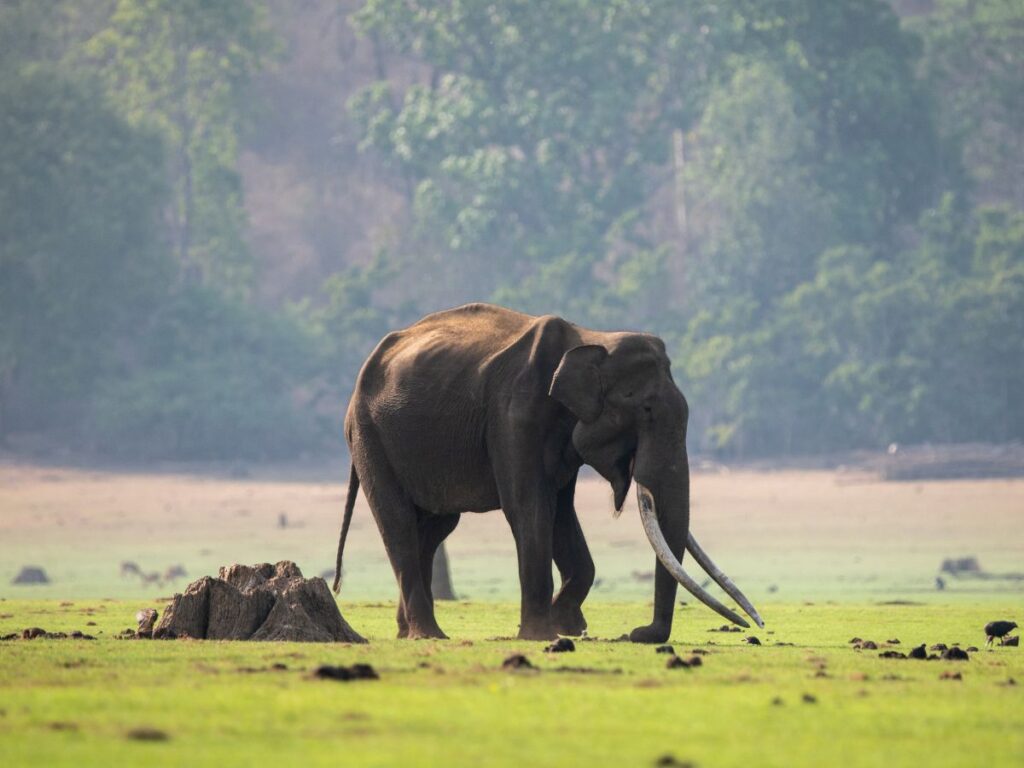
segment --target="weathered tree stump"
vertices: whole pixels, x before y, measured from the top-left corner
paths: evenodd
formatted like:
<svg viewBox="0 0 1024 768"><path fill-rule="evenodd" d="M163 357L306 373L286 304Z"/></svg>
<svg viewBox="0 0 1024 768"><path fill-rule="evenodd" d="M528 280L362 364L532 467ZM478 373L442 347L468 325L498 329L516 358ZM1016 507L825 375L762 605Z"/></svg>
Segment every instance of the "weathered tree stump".
<svg viewBox="0 0 1024 768"><path fill-rule="evenodd" d="M282 560L274 566L266 563L250 566L237 564L220 568L219 578L205 577L191 583L183 593L175 595L153 633L154 638L189 637L199 639L313 642L367 642L342 617L325 581L319 577L305 579L296 564Z"/></svg>
<svg viewBox="0 0 1024 768"><path fill-rule="evenodd" d="M431 592L435 600L457 600L452 584L448 559L443 542L437 549L432 565Z"/></svg>

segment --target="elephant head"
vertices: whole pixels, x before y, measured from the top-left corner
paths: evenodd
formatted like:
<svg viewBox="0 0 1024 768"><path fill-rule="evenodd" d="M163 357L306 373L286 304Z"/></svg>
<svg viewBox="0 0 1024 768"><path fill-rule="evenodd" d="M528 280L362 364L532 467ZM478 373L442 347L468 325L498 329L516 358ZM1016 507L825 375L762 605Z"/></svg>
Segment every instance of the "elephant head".
<svg viewBox="0 0 1024 768"><path fill-rule="evenodd" d="M681 558L687 548L700 566L727 592L760 627L764 623L750 602L708 557L690 532L689 471L686 447L688 404L670 374L670 364L663 342L652 335L623 333L602 335L599 344L583 344L566 351L551 381L550 395L569 409L578 419L571 438L578 455L612 484L616 511L620 512L631 482L635 479L642 524L659 562L655 587L655 615L653 625L634 630L632 640L660 641L669 631L677 582L707 606L740 626L749 627L745 620L710 595L682 569Z"/></svg>

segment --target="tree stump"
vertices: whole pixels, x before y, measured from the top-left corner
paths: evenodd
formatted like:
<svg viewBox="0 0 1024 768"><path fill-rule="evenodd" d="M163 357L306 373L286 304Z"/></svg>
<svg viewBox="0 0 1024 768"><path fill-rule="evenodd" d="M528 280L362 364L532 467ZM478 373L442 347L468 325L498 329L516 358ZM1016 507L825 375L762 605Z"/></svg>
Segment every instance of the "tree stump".
<svg viewBox="0 0 1024 768"><path fill-rule="evenodd" d="M190 637L195 639L367 643L342 617L325 581L318 577L306 579L296 565L288 560L273 565L266 563L250 566L237 564L221 568L217 579L207 576L191 583L183 593L176 594L153 633L154 638Z"/></svg>

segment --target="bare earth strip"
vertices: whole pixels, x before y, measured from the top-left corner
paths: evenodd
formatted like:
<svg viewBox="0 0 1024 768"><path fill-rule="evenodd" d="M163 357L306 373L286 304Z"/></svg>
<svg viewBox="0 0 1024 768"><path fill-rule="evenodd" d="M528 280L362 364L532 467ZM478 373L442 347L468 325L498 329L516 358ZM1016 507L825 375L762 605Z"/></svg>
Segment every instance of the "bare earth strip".
<svg viewBox="0 0 1024 768"><path fill-rule="evenodd" d="M342 469L312 474L259 472L246 479L179 473L111 472L33 466L9 462L0 465L0 597L140 597L164 595L225 563L294 559L310 576L332 568L344 493ZM934 583L942 558L972 555L993 575L1024 571L1024 479L935 481L909 483L857 482L828 471L697 473L693 481L693 531L719 564L756 600L921 600L939 602L1024 595L1024 580L946 580L947 588L939 593ZM591 599L650 599L654 558L642 534L632 497L620 519L613 520L609 488L596 478L581 480L576 505L597 565L598 581ZM449 542L455 586L461 595L476 599L510 599L517 594L514 544L503 515L465 515ZM343 600L393 599L395 591L392 575L370 512L361 496L355 514L347 554ZM150 584L119 576L120 562L136 561L144 571L164 572L171 565L182 564L189 576L171 585ZM41 565L53 580L47 586L15 587L10 582L22 565Z"/></svg>

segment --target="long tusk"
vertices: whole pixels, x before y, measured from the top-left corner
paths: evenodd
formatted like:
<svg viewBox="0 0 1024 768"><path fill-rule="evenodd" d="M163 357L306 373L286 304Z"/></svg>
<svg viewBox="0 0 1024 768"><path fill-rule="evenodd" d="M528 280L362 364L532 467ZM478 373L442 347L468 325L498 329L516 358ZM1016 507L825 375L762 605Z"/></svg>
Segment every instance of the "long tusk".
<svg viewBox="0 0 1024 768"><path fill-rule="evenodd" d="M658 522L654 498L650 491L637 482L637 495L642 525L658 559L678 583L708 607L734 623L747 629L750 625L740 616L722 604L704 590L690 577L685 572L682 566L670 549Z"/></svg>
<svg viewBox="0 0 1024 768"><path fill-rule="evenodd" d="M764 628L764 623L757 611L741 591L714 563L706 553L699 545L690 532L688 536L687 547L696 561L705 571L728 595L734 599L759 627Z"/></svg>

